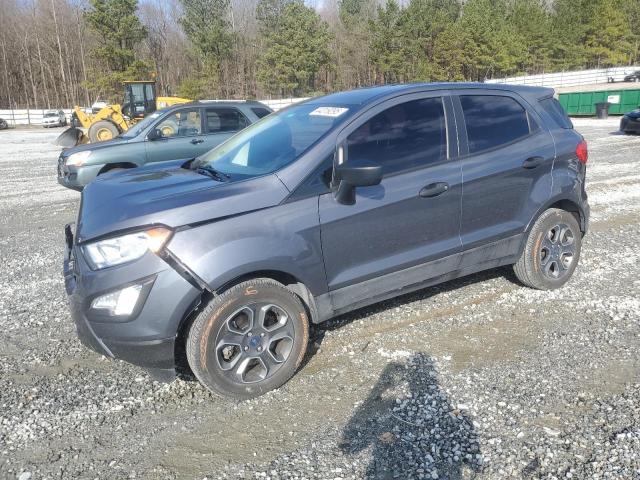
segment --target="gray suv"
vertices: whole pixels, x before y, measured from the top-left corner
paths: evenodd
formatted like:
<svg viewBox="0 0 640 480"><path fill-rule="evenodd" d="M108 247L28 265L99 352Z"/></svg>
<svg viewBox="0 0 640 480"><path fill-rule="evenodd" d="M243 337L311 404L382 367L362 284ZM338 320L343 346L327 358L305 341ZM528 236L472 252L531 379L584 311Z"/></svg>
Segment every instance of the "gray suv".
<svg viewBox="0 0 640 480"><path fill-rule="evenodd" d="M282 385L295 373L305 354L311 325L366 305L489 268L513 264L518 279L529 287L545 290L559 288L568 281L577 266L589 216L585 182L587 147L548 88L445 83L375 87L333 94L298 104L264 118L198 159L147 166L97 179L84 190L76 228L66 226L65 283L80 340L97 352L145 367L161 379L175 376L176 366L186 364L209 390L234 398L250 398Z"/></svg>
<svg viewBox="0 0 640 480"><path fill-rule="evenodd" d="M99 175L116 170L138 167L151 162L193 158L204 153L223 142L237 132L273 112L270 108L261 103L253 101L201 101L172 106L155 112L115 138L107 141L83 145L63 150L58 159L57 171L59 184L77 190L81 190Z"/></svg>

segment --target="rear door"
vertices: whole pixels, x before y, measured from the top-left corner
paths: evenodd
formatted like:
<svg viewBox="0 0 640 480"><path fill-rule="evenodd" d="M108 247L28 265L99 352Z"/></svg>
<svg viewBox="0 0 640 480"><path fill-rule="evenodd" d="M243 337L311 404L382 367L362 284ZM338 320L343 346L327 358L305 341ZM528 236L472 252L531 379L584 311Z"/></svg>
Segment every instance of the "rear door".
<svg viewBox="0 0 640 480"><path fill-rule="evenodd" d="M460 142L463 179L461 238L465 250L512 237L523 232L531 219L549 198L551 190L551 173L555 155L553 139L536 112L518 95L503 91L495 92L469 90L460 92L454 99L458 124L461 129ZM507 247L515 248L520 246L515 238ZM512 251L499 251L496 256L511 255Z"/></svg>
<svg viewBox="0 0 640 480"><path fill-rule="evenodd" d="M213 106L204 108L205 114L204 120L205 132L204 142L199 147L203 153L210 150L223 142L239 131L247 127L250 123L246 116L238 109L234 107L222 106Z"/></svg>
<svg viewBox="0 0 640 480"><path fill-rule="evenodd" d="M145 140L145 146L147 158L147 162L151 162L194 158L203 152L202 146L205 141L205 136L203 132L202 111L201 107L189 107L174 111L157 122L155 126L162 134L162 138L151 140Z"/></svg>
<svg viewBox="0 0 640 480"><path fill-rule="evenodd" d="M321 195L319 202L322 244L329 290L335 292L342 289L343 294L333 295L332 300L336 309L424 280L431 273L419 271L419 278L410 278L403 274L407 269L460 251L461 245L459 236L461 185L461 174L457 156L457 144L451 104L443 92L403 96L378 106L346 128L339 136L338 159L341 155L346 163L365 160L383 166L383 178L380 185L356 188L356 200L354 205L344 205L337 202L332 193ZM366 288L346 289L368 281Z"/></svg>

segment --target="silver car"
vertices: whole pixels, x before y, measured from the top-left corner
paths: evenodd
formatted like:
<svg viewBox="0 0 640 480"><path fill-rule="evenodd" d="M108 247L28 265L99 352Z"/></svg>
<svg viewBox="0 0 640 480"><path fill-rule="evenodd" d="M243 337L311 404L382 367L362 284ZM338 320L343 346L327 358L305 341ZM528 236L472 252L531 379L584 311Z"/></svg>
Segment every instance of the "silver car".
<svg viewBox="0 0 640 480"><path fill-rule="evenodd" d="M44 128L54 127L67 126L67 119L65 113L61 110L51 110L44 113L43 118L42 124Z"/></svg>

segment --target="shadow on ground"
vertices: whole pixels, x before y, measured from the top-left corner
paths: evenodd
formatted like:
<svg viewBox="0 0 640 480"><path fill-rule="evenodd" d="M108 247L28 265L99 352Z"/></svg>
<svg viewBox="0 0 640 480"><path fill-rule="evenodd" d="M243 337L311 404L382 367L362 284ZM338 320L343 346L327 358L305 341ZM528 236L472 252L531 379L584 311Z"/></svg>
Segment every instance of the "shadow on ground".
<svg viewBox="0 0 640 480"><path fill-rule="evenodd" d="M427 478L452 479L473 478L481 469L481 456L478 442L471 417L463 410L452 405L448 395L440 388L438 374L433 360L427 355L419 353L409 358L406 363L390 363L383 371L377 383L344 428L340 448L345 454L353 455L370 448L372 453L364 478L369 479L410 479Z"/></svg>
<svg viewBox="0 0 640 480"><path fill-rule="evenodd" d="M501 277L517 285L522 285L516 277L511 266L507 266L488 270L432 286L371 305L336 317L317 325L313 325L308 349L300 368L303 369L320 348L327 331L338 329L355 321L416 301L424 301L439 294L450 292L469 285Z"/></svg>

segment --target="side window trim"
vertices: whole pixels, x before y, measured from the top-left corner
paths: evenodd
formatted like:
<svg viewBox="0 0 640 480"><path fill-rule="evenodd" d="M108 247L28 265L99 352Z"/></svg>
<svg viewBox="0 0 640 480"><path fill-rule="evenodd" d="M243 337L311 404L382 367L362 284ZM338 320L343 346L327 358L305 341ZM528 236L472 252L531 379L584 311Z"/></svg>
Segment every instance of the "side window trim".
<svg viewBox="0 0 640 480"><path fill-rule="evenodd" d="M531 107L526 105L517 97L510 92L506 91L502 92L489 92L481 90L473 91L474 90L457 92L451 97L453 103L457 127L458 127L458 138L460 146L460 150L459 154L461 159L484 154L513 145L529 138L541 130L540 126L536 125L537 129L531 130L530 116L532 111ZM498 96L510 98L517 102L524 110L527 116L527 121L530 130L528 134L503 144L476 152L470 153L466 122L460 98L462 96L474 96L472 95L483 96ZM539 120L534 116L534 123L539 124Z"/></svg>
<svg viewBox="0 0 640 480"><path fill-rule="evenodd" d="M453 101L451 95L447 94L442 97L443 101L446 125L447 129L446 135L447 137L447 160L457 159L460 155L460 144L458 128Z"/></svg>
<svg viewBox="0 0 640 480"><path fill-rule="evenodd" d="M346 125L342 129L337 135L336 140L336 150L341 149L347 153L346 142L350 134L372 118L388 109L398 105L413 101L430 99L431 98L441 98L445 120L446 155L444 159L424 165L420 165L399 171L385 173L383 178L389 178L394 176L413 172L444 163L456 158L450 154L459 150L458 142L452 147L453 139L457 139L457 132L455 132L455 121L452 115L453 112L448 104L447 98L451 97L451 91L443 89L401 94L373 106L354 118ZM454 127L454 133L450 130ZM346 157L348 162L348 153Z"/></svg>
<svg viewBox="0 0 640 480"><path fill-rule="evenodd" d="M205 108L201 106L200 108L199 106L200 124L201 124L200 128L200 132L198 136L202 136L206 135L206 119L205 117L206 113Z"/></svg>

